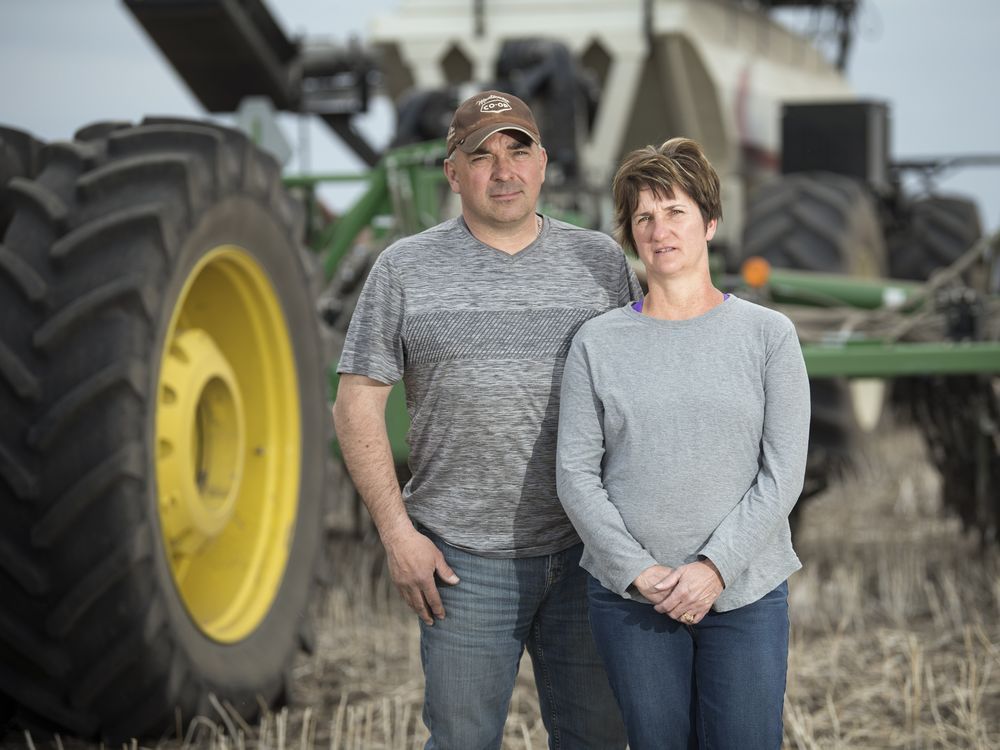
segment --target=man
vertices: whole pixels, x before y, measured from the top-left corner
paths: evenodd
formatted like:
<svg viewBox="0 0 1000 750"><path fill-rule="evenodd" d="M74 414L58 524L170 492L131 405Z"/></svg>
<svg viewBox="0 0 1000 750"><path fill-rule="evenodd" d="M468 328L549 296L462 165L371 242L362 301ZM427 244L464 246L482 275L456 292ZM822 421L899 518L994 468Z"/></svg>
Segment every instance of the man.
<svg viewBox="0 0 1000 750"><path fill-rule="evenodd" d="M553 748L624 748L624 729L589 632L579 538L564 514L556 495L554 465L560 377L572 335L583 321L640 296L640 288L619 247L607 236L540 216L535 211L548 160L533 115L521 99L490 90L468 99L457 108L447 139L445 175L461 202L462 216L391 245L375 262L352 319L338 370L342 375L334 411L337 434L349 471L372 516L386 550L390 572L400 593L421 619L421 649L425 678L424 720L431 735L427 747L460 750L499 748L517 669L524 647L532 657L542 716ZM384 423L385 404L392 384L403 378L412 425L409 436L412 478L400 493Z"/></svg>

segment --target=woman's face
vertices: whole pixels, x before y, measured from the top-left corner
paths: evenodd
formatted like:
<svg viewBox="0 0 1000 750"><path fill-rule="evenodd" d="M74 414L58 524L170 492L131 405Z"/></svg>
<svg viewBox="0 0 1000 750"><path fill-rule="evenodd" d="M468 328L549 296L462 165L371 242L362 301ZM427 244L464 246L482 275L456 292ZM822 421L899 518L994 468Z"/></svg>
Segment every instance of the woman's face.
<svg viewBox="0 0 1000 750"><path fill-rule="evenodd" d="M631 227L636 249L649 277L671 278L693 272L708 273L707 252L707 243L715 234L717 222L714 218L706 227L699 207L681 188L674 187L674 197L669 197L647 188L641 190L636 208L631 219Z"/></svg>

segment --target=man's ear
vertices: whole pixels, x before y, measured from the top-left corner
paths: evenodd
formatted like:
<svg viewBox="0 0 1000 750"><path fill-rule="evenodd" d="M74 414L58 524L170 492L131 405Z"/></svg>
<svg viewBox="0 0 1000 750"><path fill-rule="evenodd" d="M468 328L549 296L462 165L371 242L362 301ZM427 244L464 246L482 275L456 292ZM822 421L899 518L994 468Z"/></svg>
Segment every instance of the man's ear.
<svg viewBox="0 0 1000 750"><path fill-rule="evenodd" d="M460 194L460 188L458 180L456 167L451 158L446 158L443 163L443 170L447 180L453 193Z"/></svg>

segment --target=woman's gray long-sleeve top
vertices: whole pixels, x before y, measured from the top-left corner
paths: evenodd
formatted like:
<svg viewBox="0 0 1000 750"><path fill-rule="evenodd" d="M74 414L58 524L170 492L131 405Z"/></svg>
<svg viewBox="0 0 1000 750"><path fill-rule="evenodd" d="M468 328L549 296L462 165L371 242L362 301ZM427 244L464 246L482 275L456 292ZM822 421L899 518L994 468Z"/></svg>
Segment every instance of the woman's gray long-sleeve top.
<svg viewBox="0 0 1000 750"><path fill-rule="evenodd" d="M585 323L575 336L563 373L558 436L557 478L559 498L586 546L581 564L607 588L627 598L644 599L629 586L640 572L657 563L674 568L706 556L714 562L727 585L713 607L722 612L754 602L802 567L792 547L787 518L801 491L806 459L810 409L808 379L794 326L783 314L732 296L700 317L679 321L657 320L626 307L610 311Z"/></svg>

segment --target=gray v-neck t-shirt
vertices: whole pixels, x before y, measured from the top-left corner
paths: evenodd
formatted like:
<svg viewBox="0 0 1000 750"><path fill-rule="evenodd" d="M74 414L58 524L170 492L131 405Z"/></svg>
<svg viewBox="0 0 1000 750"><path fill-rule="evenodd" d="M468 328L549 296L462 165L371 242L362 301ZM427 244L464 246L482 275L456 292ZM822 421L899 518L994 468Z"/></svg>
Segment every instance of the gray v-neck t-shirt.
<svg viewBox="0 0 1000 750"><path fill-rule="evenodd" d="M397 242L381 253L368 277L351 322L337 372L360 374L388 384L403 379L411 422L408 437L412 478L402 491L410 517L452 545L489 557L519 557L554 553L580 541L557 499L555 484L555 446L562 367L573 336L583 321L641 297L641 289L620 248L609 236L545 217L537 240L513 256L477 241L459 217Z"/></svg>
<svg viewBox="0 0 1000 750"><path fill-rule="evenodd" d="M707 557L717 565L727 586L714 606L719 612L747 605L769 592L801 566L791 544L787 516L801 492L806 460L810 411L808 380L795 328L786 316L733 296L697 318L678 321L658 320L624 306L586 322L576 335L564 369L558 443L557 473L559 497L585 543L582 565L607 588L627 598L643 599L630 585L639 573L656 563L674 567Z"/></svg>

